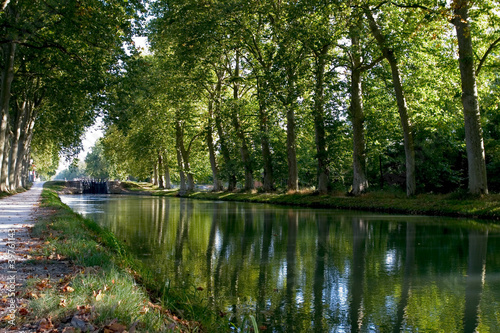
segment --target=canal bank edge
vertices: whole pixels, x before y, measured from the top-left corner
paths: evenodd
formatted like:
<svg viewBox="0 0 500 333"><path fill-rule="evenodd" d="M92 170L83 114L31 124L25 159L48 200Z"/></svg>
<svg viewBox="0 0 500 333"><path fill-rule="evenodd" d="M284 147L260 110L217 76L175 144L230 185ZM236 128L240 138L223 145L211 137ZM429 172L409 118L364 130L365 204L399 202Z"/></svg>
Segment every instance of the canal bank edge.
<svg viewBox="0 0 500 333"><path fill-rule="evenodd" d="M285 206L347 210L354 210L394 214L440 216L475 219L500 222L500 194L493 194L480 198L471 198L467 195L456 193L446 195L430 194L419 195L409 198L403 195L380 192L367 193L359 197L355 197L342 194L335 194L321 195L311 192L281 193L257 193L235 192L189 192L179 195L178 191L148 190L152 195L163 196L178 196L195 199L248 202L253 203L264 203Z"/></svg>
<svg viewBox="0 0 500 333"><path fill-rule="evenodd" d="M157 283L142 268L139 262L128 253L127 247L117 241L113 234L102 229L94 221L83 218L61 202L56 192L48 183L42 193L42 204L38 214L38 221L32 231L32 236L40 240L36 248L30 249L30 258L26 267L41 264L45 272L50 272L55 265L64 265L67 269L50 277L48 273L35 276L28 276L28 280L18 292L19 297L18 320L15 327L3 322L0 331L13 332L30 332L49 331L53 332L104 331L110 333L126 331L131 332L157 332L178 329L184 331L201 330L201 324L193 319L198 315L184 312L185 317L191 317L190 321L181 319L181 315L162 306L167 302L180 304L180 300L171 295L161 298ZM181 304L177 309L183 309Z"/></svg>
<svg viewBox="0 0 500 333"><path fill-rule="evenodd" d="M180 194L178 190L164 190L147 183L127 182L113 182L111 194L170 196L207 200L235 201L255 203L263 203L287 206L349 210L355 210L394 214L440 216L444 216L460 218L468 218L500 222L500 194L492 194L481 197L474 197L462 192L446 194L421 194L409 198L403 193L387 191L368 192L360 196L352 196L342 193L320 195L311 191L304 191L292 193L225 192L187 192ZM58 186L59 193L74 194L70 182L58 181L51 183Z"/></svg>

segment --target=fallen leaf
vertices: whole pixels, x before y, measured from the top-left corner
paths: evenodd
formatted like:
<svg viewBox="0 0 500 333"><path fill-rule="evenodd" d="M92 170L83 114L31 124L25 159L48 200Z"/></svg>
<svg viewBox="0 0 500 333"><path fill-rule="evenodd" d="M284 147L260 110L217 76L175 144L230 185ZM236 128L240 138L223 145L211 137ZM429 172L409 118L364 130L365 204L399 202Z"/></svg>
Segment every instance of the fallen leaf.
<svg viewBox="0 0 500 333"><path fill-rule="evenodd" d="M20 308L18 311L19 315L24 316L28 315L29 313L29 312L26 308L22 307L24 308Z"/></svg>
<svg viewBox="0 0 500 333"><path fill-rule="evenodd" d="M43 318L40 322L38 329L38 331L48 330L54 327L54 326L51 321L51 318Z"/></svg>
<svg viewBox="0 0 500 333"><path fill-rule="evenodd" d="M38 295L31 292L27 292L24 297L30 299L37 299L39 298Z"/></svg>
<svg viewBox="0 0 500 333"><path fill-rule="evenodd" d="M116 322L114 322L110 324L106 326L105 325L104 332L107 333L122 333L126 330L126 326Z"/></svg>
<svg viewBox="0 0 500 333"><path fill-rule="evenodd" d="M90 313L92 311L92 307L90 305L86 305L84 306L77 306L78 313L81 314L81 315Z"/></svg>
<svg viewBox="0 0 500 333"><path fill-rule="evenodd" d="M42 290L45 289L53 287L48 283L49 281L47 280L43 280L39 282L34 286L39 290Z"/></svg>
<svg viewBox="0 0 500 333"><path fill-rule="evenodd" d="M67 292L69 293L74 292L74 288L70 287L72 286L65 285L61 290L63 291L61 292Z"/></svg>
<svg viewBox="0 0 500 333"><path fill-rule="evenodd" d="M95 296L96 301L101 301L103 299L104 295L102 292L102 290L99 290L97 294Z"/></svg>
<svg viewBox="0 0 500 333"><path fill-rule="evenodd" d="M61 299L59 305L59 306L64 307L68 306L67 305L67 303L66 299Z"/></svg>

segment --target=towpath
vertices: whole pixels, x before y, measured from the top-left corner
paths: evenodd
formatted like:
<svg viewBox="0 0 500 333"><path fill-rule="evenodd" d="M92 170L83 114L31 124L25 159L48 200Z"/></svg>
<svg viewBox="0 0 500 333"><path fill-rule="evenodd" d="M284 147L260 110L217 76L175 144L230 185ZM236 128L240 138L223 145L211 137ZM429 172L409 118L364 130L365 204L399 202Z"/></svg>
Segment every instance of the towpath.
<svg viewBox="0 0 500 333"><path fill-rule="evenodd" d="M43 182L37 182L27 191L1 199L0 200L0 296L2 300L0 303L1 323L0 332L30 332L34 330L20 330L14 329L11 320L20 315L19 311L24 303L19 294L22 289L22 286L28 277L42 275L38 273L45 273L50 269L39 268L34 265L28 269L24 263L30 257L28 253L31 248L37 245L40 241L36 239L32 239L29 234L30 228L36 223L37 213L40 204L41 194L43 187Z"/></svg>
<svg viewBox="0 0 500 333"><path fill-rule="evenodd" d="M6 246L11 244L15 245L15 240L19 238L23 239L28 237L28 228L33 226L36 220L34 215L39 206L41 194L43 187L43 182L36 182L28 191L0 199L0 243L1 259L2 261L6 259L7 251ZM14 233L15 235L14 239L9 240L9 234L11 237Z"/></svg>

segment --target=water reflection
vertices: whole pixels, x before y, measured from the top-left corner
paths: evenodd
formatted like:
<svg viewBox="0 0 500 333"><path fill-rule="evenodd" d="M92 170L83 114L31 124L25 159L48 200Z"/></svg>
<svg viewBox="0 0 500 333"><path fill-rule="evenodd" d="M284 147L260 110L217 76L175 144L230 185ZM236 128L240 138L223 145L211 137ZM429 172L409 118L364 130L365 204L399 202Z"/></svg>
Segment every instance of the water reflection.
<svg viewBox="0 0 500 333"><path fill-rule="evenodd" d="M374 214L320 210L280 208L263 205L195 201L183 199L140 197L90 196L67 196L62 199L74 209L94 218L124 241L131 245L136 254L152 267L158 276L173 286L201 286L212 309L227 314L227 318L240 328L245 315L253 313L259 325L271 332L392 332L433 331L454 332L496 331L500 324L500 259L498 255L500 248L498 227L460 220L423 217L380 216Z"/></svg>

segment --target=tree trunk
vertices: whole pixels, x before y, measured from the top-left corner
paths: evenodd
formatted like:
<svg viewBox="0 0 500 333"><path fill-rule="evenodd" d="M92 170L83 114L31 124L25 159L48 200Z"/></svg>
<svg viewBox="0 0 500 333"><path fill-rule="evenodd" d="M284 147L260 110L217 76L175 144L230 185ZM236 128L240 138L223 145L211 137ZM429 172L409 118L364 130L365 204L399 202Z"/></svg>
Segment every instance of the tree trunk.
<svg viewBox="0 0 500 333"><path fill-rule="evenodd" d="M208 107L208 122L207 126L206 135L207 144L209 152L209 158L212 171L213 183L213 191L218 192L223 190L222 183L219 177L219 169L217 163L214 143L213 138L213 100L210 99Z"/></svg>
<svg viewBox="0 0 500 333"><path fill-rule="evenodd" d="M164 183L162 171L164 170L163 167L163 159L162 155L160 151L158 151L158 161L157 168L158 185L160 189L164 189L165 188Z"/></svg>
<svg viewBox="0 0 500 333"><path fill-rule="evenodd" d="M178 166L179 171L180 183L180 191L181 193L186 191L186 177L184 172L184 168L183 155L181 151L181 145L183 145L182 129L180 124L177 120L176 125L176 150Z"/></svg>
<svg viewBox="0 0 500 333"><path fill-rule="evenodd" d="M406 104L406 100L404 96L397 60L393 51L387 47L385 38L382 34L370 10L365 8L365 13L369 21L370 28L384 56L390 64L392 76L399 114L404 137L404 145L406 161L406 188L407 196L411 196L415 194L416 189L415 170L415 155L412 128Z"/></svg>
<svg viewBox="0 0 500 333"><path fill-rule="evenodd" d="M295 111L296 102L295 81L296 79L292 69L288 66L287 71L288 86L285 106L286 110L287 126L287 154L288 170L287 191L298 191L299 187L298 182L298 171L296 151L296 134Z"/></svg>
<svg viewBox="0 0 500 333"><path fill-rule="evenodd" d="M182 132L181 140L180 151L182 155L183 169L186 175L187 183L187 190L190 191L194 191L194 178L192 173L190 169L190 164L189 159L190 151L185 149L184 140L184 136Z"/></svg>
<svg viewBox="0 0 500 333"><path fill-rule="evenodd" d="M228 181L228 191L234 191L236 187L236 179L234 161L232 160L225 136L222 126L220 115L220 108L217 102L215 113L215 122L223 159L225 163Z"/></svg>
<svg viewBox="0 0 500 333"><path fill-rule="evenodd" d="M485 155L477 91L474 64L474 56L468 12L470 1L464 0L454 0L453 5L455 17L453 20L456 30L459 50L459 64L461 76L462 99L465 127L466 148L468 161L468 172L469 180L468 185L470 193L479 195L488 194L486 166L485 161Z"/></svg>
<svg viewBox="0 0 500 333"><path fill-rule="evenodd" d="M290 103L288 106L286 115L287 119L287 152L288 172L288 176L287 187L288 191L296 191L299 189L298 184L298 172L296 152L296 145L295 122L295 116L294 103Z"/></svg>
<svg viewBox="0 0 500 333"><path fill-rule="evenodd" d="M17 186L15 179L16 177L15 172L17 161L19 157L19 144L24 121L24 118L26 118L28 103L25 98L21 105L17 105L16 111L16 118L13 131L12 148L11 146L9 161L9 167L8 165L9 172L8 176L9 178L8 183L9 181L10 190L16 190Z"/></svg>
<svg viewBox="0 0 500 333"><path fill-rule="evenodd" d="M324 120L324 82L325 58L329 49L329 45L325 45L317 55L316 53L316 68L315 79L316 77L314 100L314 116L315 138L317 157L317 178L318 186L317 191L322 194L327 193L329 180L328 160L328 156L326 148L325 125Z"/></svg>
<svg viewBox="0 0 500 333"><path fill-rule="evenodd" d="M168 156L166 151L165 151L163 156L164 168L164 179L165 185L164 183L165 189L171 189L172 187L171 183L170 172L168 162Z"/></svg>
<svg viewBox="0 0 500 333"><path fill-rule="evenodd" d="M261 142L263 162L263 168L264 172L263 177L263 188L264 192L270 192L274 190L274 182L272 162L272 158L269 141L268 120L265 102L259 98L259 125L261 138Z"/></svg>
<svg viewBox="0 0 500 333"><path fill-rule="evenodd" d="M247 141L240 123L238 111L239 105L238 103L239 99L239 85L238 80L235 80L233 87L233 94L232 119L232 124L235 130L238 139L240 143L240 153L244 167L245 173L245 184L244 189L247 191L252 190L254 187L253 173L252 166L249 149L247 143ZM239 53L237 50L236 55L236 64L234 76L239 79Z"/></svg>
<svg viewBox="0 0 500 333"><path fill-rule="evenodd" d="M351 121L353 128L353 180L352 193L355 195L359 195L365 191L369 186L365 172L366 168L366 155L365 148L364 125L364 114L362 100L361 69L361 56L359 40L359 32L357 28L353 26L351 29L351 41L353 49L352 54L353 61L351 75L351 100L350 111Z"/></svg>
<svg viewBox="0 0 500 333"><path fill-rule="evenodd" d="M4 158L9 152L5 149L8 147L9 117L9 106L11 91L11 87L14 76L14 65L16 48L16 44L13 42L8 42L2 46L4 65L1 78L0 99L0 175L4 174L7 175L7 170L4 170ZM0 182L0 191L6 191L8 190L6 182L8 178L1 177Z"/></svg>
<svg viewBox="0 0 500 333"><path fill-rule="evenodd" d="M247 191L254 189L253 174L253 170L252 170L250 154L246 140L246 138L241 127L239 120L238 114L236 110L233 110L232 119L232 123L239 141L240 141L240 153L244 167L245 173L245 184L244 189ZM236 109L237 105L232 105Z"/></svg>
<svg viewBox="0 0 500 333"><path fill-rule="evenodd" d="M1 187L0 185L0 191L7 191L10 189L9 178L9 168L10 152L12 145L12 143L13 133L9 130L6 136L5 142L3 159L0 161L1 163L0 180Z"/></svg>
<svg viewBox="0 0 500 333"><path fill-rule="evenodd" d="M30 181L29 172L30 174L30 159L31 161L30 154L31 154L30 147L28 146L24 155L24 157L22 161L22 187L27 187L27 186ZM28 140L31 141L31 139Z"/></svg>
<svg viewBox="0 0 500 333"><path fill-rule="evenodd" d="M154 186L158 186L158 161L155 159L153 163L153 170L152 183Z"/></svg>
<svg viewBox="0 0 500 333"><path fill-rule="evenodd" d="M17 158L14 174L15 172L15 184L16 188L22 187L26 187L26 177L28 170L24 169L24 164L25 160L29 160L30 148L36 116L36 108L32 103L28 104L29 108L23 124L18 146L18 160Z"/></svg>

